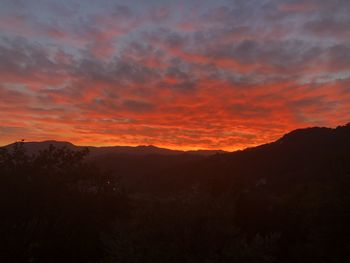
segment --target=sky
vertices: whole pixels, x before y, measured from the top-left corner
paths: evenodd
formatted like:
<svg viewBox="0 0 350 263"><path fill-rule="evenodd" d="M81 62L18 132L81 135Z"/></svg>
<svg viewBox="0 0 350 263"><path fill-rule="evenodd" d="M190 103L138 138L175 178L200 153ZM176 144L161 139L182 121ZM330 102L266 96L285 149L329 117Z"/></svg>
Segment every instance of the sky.
<svg viewBox="0 0 350 263"><path fill-rule="evenodd" d="M350 122L350 0L218 0L214 1L136 0L123 1L97 0L0 0L0 146L24 139L28 141L55 140L69 141L78 145L153 145L176 149L214 149L235 150L271 142L293 129L312 126L334 127Z"/></svg>

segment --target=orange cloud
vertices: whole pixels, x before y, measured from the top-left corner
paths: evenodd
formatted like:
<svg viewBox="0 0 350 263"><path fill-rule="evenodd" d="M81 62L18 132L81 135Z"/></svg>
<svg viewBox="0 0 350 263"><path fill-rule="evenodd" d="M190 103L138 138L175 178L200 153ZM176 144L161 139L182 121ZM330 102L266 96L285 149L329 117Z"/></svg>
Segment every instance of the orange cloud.
<svg viewBox="0 0 350 263"><path fill-rule="evenodd" d="M118 6L108 10L86 13L72 12L73 17L63 21L56 18L49 21L44 17L27 15L0 16L0 28L4 29L0 43L0 144L6 144L23 138L27 140L43 140L48 139L67 140L80 145L132 145L149 144L178 149L216 149L235 150L272 141L294 128L317 125L324 126L334 126L348 122L350 109L349 40L344 33L348 31L347 22L338 6L323 3L316 6L295 1L282 1L278 5L273 1L242 1L239 6L218 7L214 4L185 12L186 7L175 9L165 6L136 11L131 8ZM337 16L330 20L322 11L331 8ZM339 37L322 39L324 35L336 31ZM173 12L181 9L182 15Z"/></svg>

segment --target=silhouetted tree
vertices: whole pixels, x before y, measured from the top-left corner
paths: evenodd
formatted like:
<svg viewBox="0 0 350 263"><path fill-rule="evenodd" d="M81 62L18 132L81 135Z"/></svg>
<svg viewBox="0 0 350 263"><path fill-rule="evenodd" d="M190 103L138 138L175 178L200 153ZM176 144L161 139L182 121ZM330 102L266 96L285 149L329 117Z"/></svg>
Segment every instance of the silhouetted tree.
<svg viewBox="0 0 350 263"><path fill-rule="evenodd" d="M48 149L41 151L37 154L30 156L26 154L22 142L14 144L11 150L0 149L0 198L2 215L0 219L1 247L1 262L49 262L76 261L94 262L104 254L100 236L103 232L108 231L109 224L124 213L127 201L117 181L111 179L109 174L101 171L91 164L84 161L89 151L73 151L66 148L56 148L51 145Z"/></svg>

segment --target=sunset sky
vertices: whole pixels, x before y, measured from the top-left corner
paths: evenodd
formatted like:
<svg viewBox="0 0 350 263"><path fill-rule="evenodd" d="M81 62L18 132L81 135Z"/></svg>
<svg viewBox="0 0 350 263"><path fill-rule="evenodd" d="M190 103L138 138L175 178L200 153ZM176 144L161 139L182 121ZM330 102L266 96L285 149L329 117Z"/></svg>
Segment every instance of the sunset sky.
<svg viewBox="0 0 350 263"><path fill-rule="evenodd" d="M131 0L127 1L93 0L0 0L0 146L19 140L36 141L52 139L69 141L78 145L153 145L177 149L216 149L235 150L272 141L292 129L311 126L336 126L350 122L350 0L255 0L209 1Z"/></svg>

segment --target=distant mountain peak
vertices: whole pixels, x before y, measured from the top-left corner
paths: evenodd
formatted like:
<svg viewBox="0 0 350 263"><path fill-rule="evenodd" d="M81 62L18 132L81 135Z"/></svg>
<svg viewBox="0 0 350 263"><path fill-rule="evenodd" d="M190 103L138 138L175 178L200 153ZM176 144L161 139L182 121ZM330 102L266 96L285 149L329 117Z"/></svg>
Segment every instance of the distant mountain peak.
<svg viewBox="0 0 350 263"><path fill-rule="evenodd" d="M175 155L184 154L201 155L206 156L213 155L217 153L222 153L225 151L217 150L205 150L189 151L175 150L164 148L159 147L152 145L126 146L102 146L98 147L94 146L78 146L66 141L48 140L38 142L36 141L29 142L23 141L26 152L32 154L47 149L51 145L60 148L64 147L68 148L72 150L77 150L87 148L90 150L90 156L94 157L99 155L114 154L140 155ZM14 144L11 144L3 147L11 149Z"/></svg>

